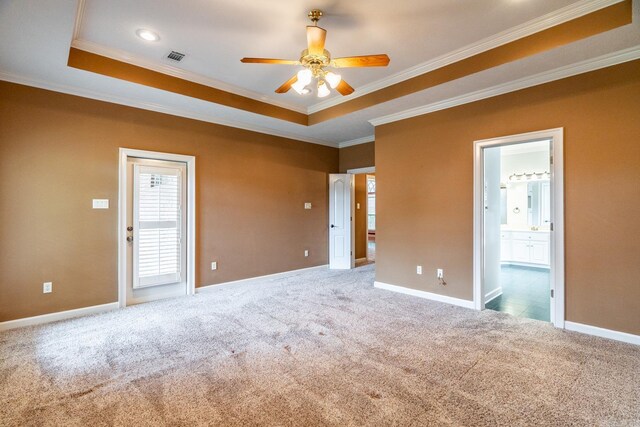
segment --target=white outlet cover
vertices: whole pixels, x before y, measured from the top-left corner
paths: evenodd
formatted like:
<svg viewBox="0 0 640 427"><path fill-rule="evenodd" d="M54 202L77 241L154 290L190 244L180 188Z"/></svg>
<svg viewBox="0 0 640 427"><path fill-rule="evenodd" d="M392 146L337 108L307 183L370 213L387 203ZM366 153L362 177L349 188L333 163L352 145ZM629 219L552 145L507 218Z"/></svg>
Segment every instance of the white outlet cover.
<svg viewBox="0 0 640 427"><path fill-rule="evenodd" d="M357 205L357 208L359 211L360 207L360 203L355 204Z"/></svg>
<svg viewBox="0 0 640 427"><path fill-rule="evenodd" d="M443 269L437 269L437 278L439 279L443 278Z"/></svg>
<svg viewBox="0 0 640 427"><path fill-rule="evenodd" d="M44 282L43 285L43 293L51 293L52 291L52 282Z"/></svg>
<svg viewBox="0 0 640 427"><path fill-rule="evenodd" d="M304 205L305 210L306 209L310 209L312 208L312 204L308 202L307 201Z"/></svg>
<svg viewBox="0 0 640 427"><path fill-rule="evenodd" d="M217 262L213 261L215 262L211 262L211 270L214 271L212 270L217 270Z"/></svg>
<svg viewBox="0 0 640 427"><path fill-rule="evenodd" d="M422 266L417 266L416 271L417 274L420 275L422 274Z"/></svg>
<svg viewBox="0 0 640 427"><path fill-rule="evenodd" d="M307 257L309 256L309 250L305 250L304 252L304 256Z"/></svg>

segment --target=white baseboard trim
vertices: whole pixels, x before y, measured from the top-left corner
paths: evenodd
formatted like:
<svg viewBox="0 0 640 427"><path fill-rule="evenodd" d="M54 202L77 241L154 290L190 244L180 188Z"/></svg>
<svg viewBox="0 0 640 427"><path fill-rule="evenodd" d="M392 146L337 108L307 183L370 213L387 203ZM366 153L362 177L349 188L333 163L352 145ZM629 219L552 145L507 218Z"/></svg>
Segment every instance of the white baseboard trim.
<svg viewBox="0 0 640 427"><path fill-rule="evenodd" d="M202 286L195 289L196 293L206 292L211 290L220 286L234 285L239 284L243 284L268 280L287 277L296 274L309 271L326 269L328 268L328 264L323 265L293 270L277 273L261 276L259 276L243 279L215 284Z"/></svg>
<svg viewBox="0 0 640 427"><path fill-rule="evenodd" d="M382 289L405 294L436 301L472 309L474 309L474 305L473 301L456 298L438 294L413 289L389 284L376 281L374 283L374 287Z"/></svg>
<svg viewBox="0 0 640 427"><path fill-rule="evenodd" d="M567 321L565 321L565 329L585 334L611 339L636 345L640 345L640 335L636 335L628 333L583 324Z"/></svg>
<svg viewBox="0 0 640 427"><path fill-rule="evenodd" d="M494 290L490 292L485 295L485 301L484 299L485 304L496 298L501 295L502 295L502 287L499 287Z"/></svg>
<svg viewBox="0 0 640 427"><path fill-rule="evenodd" d="M58 312L18 319L4 322L0 322L0 331L3 331L17 328L42 324L68 319L114 310L119 308L118 302L111 303Z"/></svg>

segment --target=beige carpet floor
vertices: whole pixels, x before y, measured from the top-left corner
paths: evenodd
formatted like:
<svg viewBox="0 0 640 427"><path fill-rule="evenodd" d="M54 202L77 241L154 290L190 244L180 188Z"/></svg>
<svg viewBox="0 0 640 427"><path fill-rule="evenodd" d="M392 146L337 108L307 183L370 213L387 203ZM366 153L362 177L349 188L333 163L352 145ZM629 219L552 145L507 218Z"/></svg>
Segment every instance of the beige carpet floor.
<svg viewBox="0 0 640 427"><path fill-rule="evenodd" d="M479 312L372 288L374 265L368 265L349 272L313 271L262 283L225 286L194 296L141 305L105 314L0 333L0 426L233 426L248 425L289 426L390 426L485 426L636 426L640 425L640 347L555 329L544 323L490 311Z"/></svg>

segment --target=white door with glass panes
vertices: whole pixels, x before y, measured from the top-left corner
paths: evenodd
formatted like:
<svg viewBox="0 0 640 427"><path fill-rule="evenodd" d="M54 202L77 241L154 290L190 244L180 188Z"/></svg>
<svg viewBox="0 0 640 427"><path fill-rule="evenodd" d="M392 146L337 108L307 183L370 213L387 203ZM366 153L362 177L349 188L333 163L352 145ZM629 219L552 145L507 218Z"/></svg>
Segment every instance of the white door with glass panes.
<svg viewBox="0 0 640 427"><path fill-rule="evenodd" d="M127 164L127 278L126 305L135 304L187 294L186 259L186 164L181 162L163 161L147 159L129 158Z"/></svg>

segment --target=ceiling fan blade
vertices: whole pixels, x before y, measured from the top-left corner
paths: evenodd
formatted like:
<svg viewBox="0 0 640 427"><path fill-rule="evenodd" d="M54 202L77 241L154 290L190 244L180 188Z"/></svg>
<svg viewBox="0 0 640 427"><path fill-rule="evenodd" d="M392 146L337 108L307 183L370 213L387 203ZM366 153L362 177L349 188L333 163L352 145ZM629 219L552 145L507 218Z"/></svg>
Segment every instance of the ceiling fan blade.
<svg viewBox="0 0 640 427"><path fill-rule="evenodd" d="M322 55L324 51L325 42L326 38L326 30L320 27L314 26L307 26L307 32L308 50L309 54L316 55Z"/></svg>
<svg viewBox="0 0 640 427"><path fill-rule="evenodd" d="M354 92L354 88L352 87L347 83L343 80L341 80L339 84L336 86L335 90L339 92L341 95L345 96L350 94Z"/></svg>
<svg viewBox="0 0 640 427"><path fill-rule="evenodd" d="M352 67L363 67L386 66L388 65L390 61L389 57L385 54L380 54L376 55L371 55L348 57L336 58L332 60L332 66L341 68Z"/></svg>
<svg viewBox="0 0 640 427"><path fill-rule="evenodd" d="M269 58L248 58L246 57L241 59L241 63L256 63L275 64L298 65L300 61L294 60L275 59Z"/></svg>
<svg viewBox="0 0 640 427"><path fill-rule="evenodd" d="M292 85L297 82L297 74L290 79L274 91L277 93L284 93L288 92Z"/></svg>

